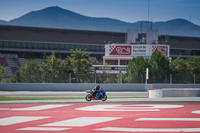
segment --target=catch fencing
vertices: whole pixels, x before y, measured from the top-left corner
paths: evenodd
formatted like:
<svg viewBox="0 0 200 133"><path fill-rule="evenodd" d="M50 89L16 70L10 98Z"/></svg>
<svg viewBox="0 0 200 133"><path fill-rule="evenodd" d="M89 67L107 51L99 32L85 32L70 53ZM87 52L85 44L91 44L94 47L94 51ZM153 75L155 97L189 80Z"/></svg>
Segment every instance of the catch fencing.
<svg viewBox="0 0 200 133"><path fill-rule="evenodd" d="M16 78L16 82L19 83L107 83L126 84L150 84L200 84L200 74L193 75L191 74L175 74L155 75L149 75L149 78L146 82L146 75L129 75L121 73L117 74L99 73L90 73L86 75L75 75L70 73L66 75L63 75L57 78L49 76L50 77L46 78L41 75L40 79L38 78L37 77L37 81L31 81L23 82Z"/></svg>

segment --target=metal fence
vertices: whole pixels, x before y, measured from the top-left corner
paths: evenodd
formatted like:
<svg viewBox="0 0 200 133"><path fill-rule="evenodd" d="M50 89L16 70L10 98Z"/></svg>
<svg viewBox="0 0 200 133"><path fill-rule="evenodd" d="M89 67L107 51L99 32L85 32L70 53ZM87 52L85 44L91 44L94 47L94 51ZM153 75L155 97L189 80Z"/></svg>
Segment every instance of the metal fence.
<svg viewBox="0 0 200 133"><path fill-rule="evenodd" d="M40 80L34 81L29 83L112 83L123 84L127 83L136 84L161 84L200 84L200 74L194 74L196 75L188 74L176 74L156 75L149 75L149 78L146 82L146 75L138 75L140 76L133 75L129 75L121 73L117 74L101 73L90 73L87 75L76 75L69 73L70 74L60 76L59 78L54 79L54 77L43 77L41 74ZM21 83L22 83L20 80L19 78L18 80L16 76L16 82ZM25 82L28 83L30 82Z"/></svg>
<svg viewBox="0 0 200 133"><path fill-rule="evenodd" d="M199 75L185 74L175 74L157 75L149 75L149 78L146 82L146 75L140 75L136 77L133 74L132 76L120 73L118 74L106 74L108 73L102 74L98 74L93 73L90 77L86 78L85 79L85 80L81 80L89 83L139 83L143 84L147 83L151 84L155 84L159 83L164 84L200 84L200 73ZM73 83L75 83L74 80L70 81ZM87 78L89 80L87 81L86 80Z"/></svg>

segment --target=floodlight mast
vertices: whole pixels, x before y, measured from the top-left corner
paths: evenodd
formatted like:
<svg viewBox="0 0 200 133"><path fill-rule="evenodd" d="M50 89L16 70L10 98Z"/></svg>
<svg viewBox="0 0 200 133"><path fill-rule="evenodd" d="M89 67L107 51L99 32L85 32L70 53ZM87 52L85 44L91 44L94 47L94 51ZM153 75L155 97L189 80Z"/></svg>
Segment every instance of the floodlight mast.
<svg viewBox="0 0 200 133"><path fill-rule="evenodd" d="M149 19L150 9L150 0L148 0L148 21L149 23Z"/></svg>

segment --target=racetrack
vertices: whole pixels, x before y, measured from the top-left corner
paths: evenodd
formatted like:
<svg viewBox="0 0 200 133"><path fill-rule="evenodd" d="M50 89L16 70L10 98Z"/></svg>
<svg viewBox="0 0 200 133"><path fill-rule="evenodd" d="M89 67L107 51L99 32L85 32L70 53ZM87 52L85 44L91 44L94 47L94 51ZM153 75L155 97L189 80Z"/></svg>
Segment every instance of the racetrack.
<svg viewBox="0 0 200 133"><path fill-rule="evenodd" d="M155 103L151 104L147 103L140 104L136 103L64 103L60 104L0 104L0 131L3 133L39 133L43 132L54 133L54 132L59 133L75 133L79 132L84 133L112 133L119 132L117 133L132 132L174 132L200 132L200 103Z"/></svg>
<svg viewBox="0 0 200 133"><path fill-rule="evenodd" d="M88 103L86 100L85 99L86 93L84 92L40 92L36 92L20 91L16 92L10 91L1 91L0 94L0 96L17 97L64 97L69 98L71 99L67 99L47 100L18 100L10 101L12 100L4 101L0 101L0 104L11 103L55 103ZM142 103L149 102L147 103L154 102L152 103L159 102L165 103L168 102L191 102L200 103L200 97L179 97L159 98L147 98L147 92L107 92L108 98L104 103L108 103L112 102L119 103L125 102L130 103ZM102 103L102 101L98 100L92 100L90 103ZM80 99L73 99L73 97L77 97Z"/></svg>
<svg viewBox="0 0 200 133"><path fill-rule="evenodd" d="M42 91L43 92L39 91L30 91L32 92L28 91L0 91L0 96L15 97L84 97L86 96L86 92L58 92L44 91L46 92ZM110 97L125 97L123 98L130 97L147 97L147 92L133 92L129 91L131 92L106 92L109 98Z"/></svg>
<svg viewBox="0 0 200 133"><path fill-rule="evenodd" d="M146 98L128 98L131 97L146 97L146 92L107 92L108 99L105 103L99 100L88 102L84 99L86 94L85 92L8 92L2 91L0 94L4 96L29 97L83 97L80 99L50 100L46 100L4 101L0 101L0 131L3 133L40 133L42 132L55 133L75 133L79 132L84 133L113 133L117 132L121 133L132 132L167 132L165 133L174 132L200 132L200 97L158 98L154 99Z"/></svg>

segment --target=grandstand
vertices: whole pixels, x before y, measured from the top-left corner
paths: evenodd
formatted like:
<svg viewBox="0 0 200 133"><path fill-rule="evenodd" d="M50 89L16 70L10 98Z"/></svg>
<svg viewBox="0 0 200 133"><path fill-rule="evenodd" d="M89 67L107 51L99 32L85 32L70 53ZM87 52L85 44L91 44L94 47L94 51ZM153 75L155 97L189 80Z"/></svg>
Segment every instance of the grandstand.
<svg viewBox="0 0 200 133"><path fill-rule="evenodd" d="M105 44L127 44L127 38L128 34L123 32L110 32L94 31L80 30L64 29L42 28L34 27L12 26L0 25L0 65L6 67L6 71L11 77L18 69L19 71L20 67L25 65L25 59L33 59L40 63L45 52L47 55L53 51L55 52L56 56L61 56L61 58L65 58L67 56L71 53L71 49L75 50L76 49L81 49L91 53L91 59L99 61L103 64L103 57L105 54ZM161 44L165 44L170 46L170 57L174 58L180 55L184 58L195 56L200 56L200 38L196 37L171 36L171 35L159 35L157 43ZM138 37L135 41L140 44L145 43L146 40L141 39L146 36L146 33L139 33Z"/></svg>
<svg viewBox="0 0 200 133"><path fill-rule="evenodd" d="M6 67L5 72L7 73L8 77L14 76L12 75L14 74L19 70L21 66L24 66L26 61L25 60L27 59L23 58L11 58L8 56L6 57L0 57L0 66L4 66ZM42 61L42 59L34 59L36 62L41 63Z"/></svg>

